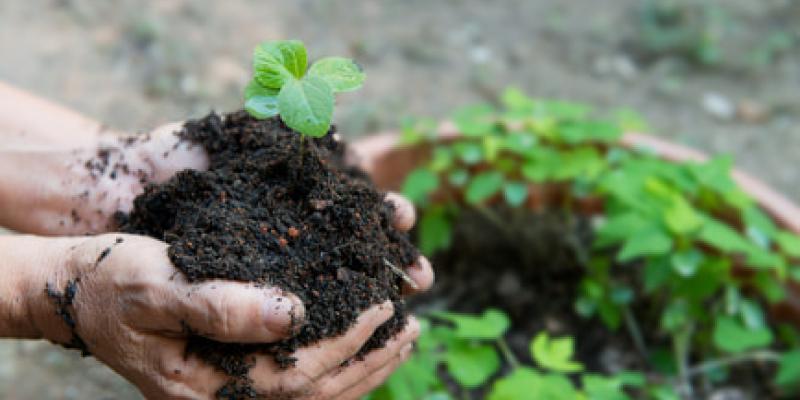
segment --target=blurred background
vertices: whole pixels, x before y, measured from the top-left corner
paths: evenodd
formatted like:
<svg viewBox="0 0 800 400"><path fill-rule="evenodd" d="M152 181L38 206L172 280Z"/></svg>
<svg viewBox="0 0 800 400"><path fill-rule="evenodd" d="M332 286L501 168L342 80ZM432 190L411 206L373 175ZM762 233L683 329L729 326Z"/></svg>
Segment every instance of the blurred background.
<svg viewBox="0 0 800 400"><path fill-rule="evenodd" d="M393 129L407 116L444 117L457 106L478 101L493 101L508 84L517 86L534 96L587 102L609 112L637 111L648 121L648 131L708 152L732 154L738 164L800 203L800 5L798 0L441 0L366 1L346 0L109 1L83 0L1 0L0 5L0 79L76 109L115 128L141 133L165 122L203 116L211 110L228 111L242 107L241 93L250 72L251 48L264 39L302 38L312 59L330 55L352 56L369 74L363 90L338 97L336 120L342 133L352 137ZM96 362L42 343L0 341L0 399L139 399L135 390Z"/></svg>

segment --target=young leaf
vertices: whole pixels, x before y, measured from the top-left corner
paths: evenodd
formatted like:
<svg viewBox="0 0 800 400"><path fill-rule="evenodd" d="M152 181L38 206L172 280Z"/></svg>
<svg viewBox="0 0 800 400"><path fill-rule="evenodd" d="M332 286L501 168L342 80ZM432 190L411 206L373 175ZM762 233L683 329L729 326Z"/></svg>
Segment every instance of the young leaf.
<svg viewBox="0 0 800 400"><path fill-rule="evenodd" d="M478 174L471 180L466 189L465 198L467 202L474 205L479 204L493 196L501 190L504 182L504 177L502 173L495 171L486 171Z"/></svg>
<svg viewBox="0 0 800 400"><path fill-rule="evenodd" d="M405 180L402 189L402 193L411 201L416 204L420 204L426 200L428 195L437 189L439 185L439 181L438 176L426 168L418 168L410 173Z"/></svg>
<svg viewBox="0 0 800 400"><path fill-rule="evenodd" d="M254 51L253 62L255 79L263 86L268 88L279 89L288 81L292 79L299 79L303 77L307 64L306 49L302 42L294 40L288 41L271 41L265 42L256 47Z"/></svg>
<svg viewBox="0 0 800 400"><path fill-rule="evenodd" d="M492 375L496 373L500 366L500 359L496 351L493 346L482 344L475 345L468 343L458 342L449 347L445 356L445 361L447 368L449 374L462 386L469 389L475 388L485 383Z"/></svg>
<svg viewBox="0 0 800 400"><path fill-rule="evenodd" d="M574 341L572 337L565 337L557 339L551 339L549 335L545 332L540 332L534 339L530 345L531 354L534 360L542 367L554 371L567 373L583 371L583 365L577 362L571 360L574 352Z"/></svg>
<svg viewBox="0 0 800 400"><path fill-rule="evenodd" d="M747 252L752 246L742 235L729 226L718 221L710 219L707 219L699 235L699 240L715 248L724 252Z"/></svg>
<svg viewBox="0 0 800 400"><path fill-rule="evenodd" d="M775 239L781 249L786 255L797 258L800 258L800 236L787 231L781 231L776 234Z"/></svg>
<svg viewBox="0 0 800 400"><path fill-rule="evenodd" d="M435 317L455 324L455 333L457 337L465 339L476 339L493 340L498 339L504 335L510 325L510 321L506 315L501 311L494 309L488 309L480 316L442 312L436 312L431 315Z"/></svg>
<svg viewBox="0 0 800 400"><path fill-rule="evenodd" d="M308 75L318 76L327 82L334 93L352 91L361 87L366 76L361 67L352 60L341 57L326 57L314 63L308 71Z"/></svg>
<svg viewBox="0 0 800 400"><path fill-rule="evenodd" d="M581 377L582 386L587 395L589 400L630 400L630 397L626 395L623 389L623 383L618 379L614 377L606 377L596 374L586 374Z"/></svg>
<svg viewBox="0 0 800 400"><path fill-rule="evenodd" d="M493 385L491 391L486 400L538 400L542 399L539 392L542 385L542 377L540 373L533 369L526 367L521 367L514 370L509 375L498 380Z"/></svg>
<svg viewBox="0 0 800 400"><path fill-rule="evenodd" d="M647 229L642 231L634 233L626 239L625 243L622 248L617 257L619 261L624 262L630 261L636 258L644 256L657 256L666 254L672 249L673 241L666 233L659 229Z"/></svg>
<svg viewBox="0 0 800 400"><path fill-rule="evenodd" d="M426 210L420 221L419 228L419 248L422 253L428 255L432 255L435 251L449 247L451 240L452 231L451 224L444 207L438 206Z"/></svg>
<svg viewBox="0 0 800 400"><path fill-rule="evenodd" d="M493 108L489 105L482 104L463 107L457 110L453 115L453 120L459 130L463 135L468 137L473 136L482 136L491 133L495 124L496 116Z"/></svg>
<svg viewBox="0 0 800 400"><path fill-rule="evenodd" d="M254 117L261 119L269 118L278 114L279 110L278 103L278 90L264 87L255 80L252 80L245 89L245 110Z"/></svg>
<svg viewBox="0 0 800 400"><path fill-rule="evenodd" d="M725 316L718 316L715 325L713 333L713 340L716 347L723 351L731 353L740 353L752 349L766 346L772 343L773 337L771 331L767 328L749 329L733 318Z"/></svg>
<svg viewBox="0 0 800 400"><path fill-rule="evenodd" d="M332 90L325 81L315 76L310 76L301 80L291 79L285 82L278 95L278 102L281 118L287 126L305 135L316 137L323 137L329 130L333 113L334 99Z"/></svg>
<svg viewBox="0 0 800 400"><path fill-rule="evenodd" d="M671 205L664 211L664 219L667 226L673 233L680 235L685 235L697 231L702 225L703 220L699 216L697 211L693 208L683 196L676 194L672 197Z"/></svg>
<svg viewBox="0 0 800 400"><path fill-rule="evenodd" d="M528 195L528 185L524 183L520 182L507 182L504 186L504 197L508 205L512 207L518 207L524 202Z"/></svg>

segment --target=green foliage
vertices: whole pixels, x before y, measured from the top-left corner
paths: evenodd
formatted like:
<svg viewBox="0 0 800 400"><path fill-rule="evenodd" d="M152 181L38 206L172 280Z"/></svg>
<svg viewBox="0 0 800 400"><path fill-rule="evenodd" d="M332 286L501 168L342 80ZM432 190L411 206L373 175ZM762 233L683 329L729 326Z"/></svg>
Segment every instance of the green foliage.
<svg viewBox="0 0 800 400"><path fill-rule="evenodd" d="M542 332L535 337L530 346L531 354L536 363L543 368L557 372L563 372L567 373L574 372L578 372L583 370L583 366L579 363L572 360L574 349L574 340L570 337L566 337L557 339L551 338L546 332Z"/></svg>
<svg viewBox="0 0 800 400"><path fill-rule="evenodd" d="M400 367L384 385L369 395L367 400L444 400L463 398L462 391L482 387L490 388L485 398L490 400L591 399L630 399L628 388L642 389L648 387L645 378L641 373L624 371L614 375L579 374L583 367L573 360L574 342L572 337L551 338L546 332L539 333L531 342L532 355L542 369L520 363L508 353L504 337L510 323L508 317L499 310L488 310L481 315L474 315L451 313L433 313L434 324L423 318L417 350L406 364ZM457 383L461 389L451 391L452 385L446 385L447 381ZM447 376L437 374L442 366Z"/></svg>
<svg viewBox="0 0 800 400"><path fill-rule="evenodd" d="M324 136L329 130L332 118L334 105L334 93L356 90L362 85L365 75L359 66L351 60L338 57L323 58L315 63L307 70L307 56L304 44L296 40L264 42L255 48L253 58L254 77L245 89L245 109L255 118L263 119L279 115L286 125L304 135L315 137Z"/></svg>
<svg viewBox="0 0 800 400"><path fill-rule="evenodd" d="M408 176L402 191L420 208L419 245L429 255L450 245L453 225L461 210L474 209L484 213L495 207L517 208L532 205L575 213L585 213L578 204L585 198L603 203L602 215L593 215L594 239L574 303L575 313L585 318L597 318L612 330L624 335L629 326L632 306L644 301L661 334L671 339L672 350L654 349L650 366L670 378L688 364L726 356L745 357L765 351L780 355L779 367L776 385L788 388L800 369L800 355L783 351L800 344L800 332L794 327L776 325L766 317L765 307L786 298L785 279L800 280L800 236L781 229L731 178L732 159L720 156L705 162L672 163L655 157L647 149L626 149L616 144L622 132L619 118L605 120L583 104L529 98L517 89L509 89L501 95L502 110L483 105L461 108L452 119L465 134L453 141L436 141L431 122L403 132L409 143L428 142L432 149L431 158ZM643 384L584 373L579 388L563 377L583 370L581 364L573 359L571 338L552 339L544 332L532 341L532 356L539 368L519 366L492 382L491 399L559 398L572 390L582 398L625 399L632 386L654 399L678 399L670 385ZM498 310L488 310L484 315L467 317L443 312L432 316L451 325L436 334L441 351L466 350L470 357L490 359L487 341L498 348L509 323ZM489 360L485 369L472 368L461 375L451 355L448 373L464 386L485 385L499 372ZM541 205L542 195L552 189L560 193ZM712 373L726 374L726 366ZM429 394L442 389L434 384Z"/></svg>

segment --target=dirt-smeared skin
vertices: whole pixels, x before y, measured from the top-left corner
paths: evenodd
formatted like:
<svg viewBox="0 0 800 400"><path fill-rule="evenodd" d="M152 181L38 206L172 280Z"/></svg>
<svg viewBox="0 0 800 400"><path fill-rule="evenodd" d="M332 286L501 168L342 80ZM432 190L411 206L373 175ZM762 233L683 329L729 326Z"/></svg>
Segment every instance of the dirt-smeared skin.
<svg viewBox="0 0 800 400"><path fill-rule="evenodd" d="M413 264L419 255L406 236L392 226L393 209L362 173L345 166L343 160L344 146L333 139L332 134L320 139L306 139L301 161L298 135L287 128L276 118L259 121L240 111L221 118L215 114L186 123L180 135L205 147L211 158L209 171L185 170L163 184L149 186L135 201L133 212L126 216L119 216L122 231L149 235L170 243L169 258L192 282L218 278L262 283L288 290L301 298L305 306L305 321L297 326L298 334L284 341L268 344L225 344L197 336L190 338L187 350L245 383L250 363L248 355L256 352L271 354L279 365L290 368L294 362L293 353L296 349L345 332L363 309L389 298L395 303L396 314L366 344L361 354L381 346L405 325L406 313L401 297L402 279L386 266L386 262L401 266ZM249 391L229 388L228 392L239 398Z"/></svg>

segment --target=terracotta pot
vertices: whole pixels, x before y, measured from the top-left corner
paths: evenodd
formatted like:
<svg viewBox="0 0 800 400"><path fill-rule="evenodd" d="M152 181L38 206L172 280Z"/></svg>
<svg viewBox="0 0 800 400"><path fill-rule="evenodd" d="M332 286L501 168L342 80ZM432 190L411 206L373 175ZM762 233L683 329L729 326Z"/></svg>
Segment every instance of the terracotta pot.
<svg viewBox="0 0 800 400"><path fill-rule="evenodd" d="M351 144L351 158L369 173L377 185L385 190L398 190L407 174L427 159L429 151L428 146L415 146L405 147L399 146L399 135L393 131L362 138ZM800 207L758 179L740 170L734 169L732 173L734 179L746 193L754 199L775 221L779 226L800 235ZM664 159L677 162L686 161L703 161L709 158L706 154L684 146L670 142L655 136L636 133L627 133L620 140L621 145L628 148L646 148ZM781 320L790 321L800 327L800 285L788 281L787 286L789 294L784 302L773 306L772 315ZM440 126L439 133L443 140L455 139L459 134L453 124L446 122ZM593 208L597 210L602 209L594 203Z"/></svg>

